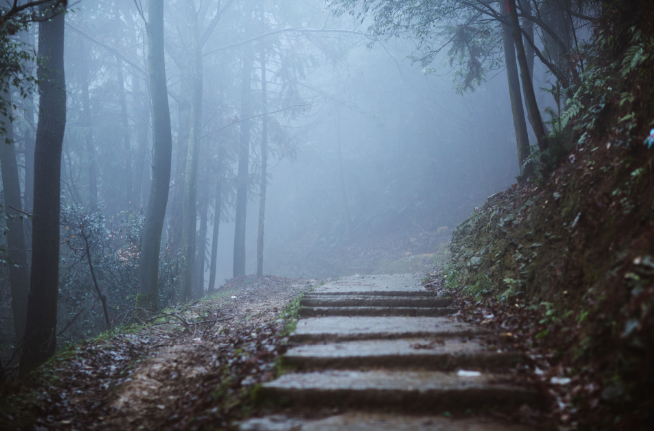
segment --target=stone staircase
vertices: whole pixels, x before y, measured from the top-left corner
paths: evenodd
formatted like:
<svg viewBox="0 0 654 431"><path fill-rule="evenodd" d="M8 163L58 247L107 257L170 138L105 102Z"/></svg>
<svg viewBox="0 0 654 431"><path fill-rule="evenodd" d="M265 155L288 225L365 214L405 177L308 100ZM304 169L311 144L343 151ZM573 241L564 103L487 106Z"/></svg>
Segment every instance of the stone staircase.
<svg viewBox="0 0 654 431"><path fill-rule="evenodd" d="M451 317L457 310L451 307L451 300L438 297L422 288L419 275L401 274L397 275L355 276L324 285L303 297L297 329L289 336L289 349L282 359L285 372L280 378L264 385L260 394L267 403L278 406L278 411L266 417L251 419L240 424L241 431L430 430L476 431L495 430L527 431L524 426L490 419L488 413L493 410L512 411L526 404L536 408L541 401L538 391L512 383L513 379L507 372L523 359L519 354L490 348L483 342L488 330L460 322Z"/></svg>

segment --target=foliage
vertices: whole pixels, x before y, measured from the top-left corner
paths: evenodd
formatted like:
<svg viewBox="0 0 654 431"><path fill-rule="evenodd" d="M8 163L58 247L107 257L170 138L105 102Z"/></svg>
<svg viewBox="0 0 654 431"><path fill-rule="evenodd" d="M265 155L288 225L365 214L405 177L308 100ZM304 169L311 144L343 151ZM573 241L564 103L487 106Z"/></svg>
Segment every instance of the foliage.
<svg viewBox="0 0 654 431"><path fill-rule="evenodd" d="M434 73L435 69L430 66L440 52L446 51L450 67L454 67L453 80L458 93L473 90L483 82L488 72L501 68L501 36L497 25L478 9L452 0L432 0L428 1L414 0L400 2L388 0L333 0L328 2L337 15L348 13L355 16L363 22L368 15L374 18L368 30L373 36L386 38L401 37L413 37L416 44L415 54L411 58L422 65L425 73Z"/></svg>
<svg viewBox="0 0 654 431"><path fill-rule="evenodd" d="M17 90L23 99L35 89L36 80L30 65L34 62L36 57L34 51L17 38L16 33L27 29L27 25L19 22L11 25L0 25L0 94L7 93L13 88ZM6 116L13 122L12 110L19 107L14 103L10 103L4 98L0 98L0 116ZM2 123L0 126L0 136L7 136L6 124ZM6 137L2 143L10 144Z"/></svg>
<svg viewBox="0 0 654 431"><path fill-rule="evenodd" d="M60 291L59 310L60 322L66 328L65 337L69 342L94 335L105 329L104 322L97 292L94 289L86 256L86 246L83 235L87 236L92 265L102 294L106 296L111 320L116 322L133 308L138 284L138 270L140 239L143 223L143 215L129 211L124 211L107 220L102 213L102 208L90 211L78 205L64 205L61 214L61 235L62 241L60 271ZM179 257L172 255L169 249L164 249L160 258L160 304L164 307L172 305L176 301L175 280L181 264Z"/></svg>

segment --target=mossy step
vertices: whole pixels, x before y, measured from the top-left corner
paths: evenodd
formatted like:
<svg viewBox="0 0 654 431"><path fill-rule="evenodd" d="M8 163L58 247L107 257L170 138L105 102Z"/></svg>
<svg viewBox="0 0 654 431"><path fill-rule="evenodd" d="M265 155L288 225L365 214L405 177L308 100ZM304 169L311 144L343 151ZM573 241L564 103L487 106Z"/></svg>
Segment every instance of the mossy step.
<svg viewBox="0 0 654 431"><path fill-rule="evenodd" d="M368 307L361 306L357 307L301 307L299 310L299 316L302 318L306 317L329 316L417 316L421 316L434 317L451 315L458 312L458 308L443 308L421 307Z"/></svg>
<svg viewBox="0 0 654 431"><path fill-rule="evenodd" d="M303 345L291 348L282 358L282 365L297 371L308 371L330 369L341 370L345 369L356 370L379 368L445 371L461 369L472 370L494 370L513 367L524 359L520 352L491 351L478 340L456 339L424 338L422 339L378 340L354 341L338 343Z"/></svg>
<svg viewBox="0 0 654 431"><path fill-rule="evenodd" d="M525 387L503 383L510 380L509 376L482 373L474 377L462 377L454 373L427 371L389 371L385 370L365 371L331 371L286 374L274 381L264 384L259 391L264 400L286 406L307 408L312 407L354 409L375 409L390 412L411 413L441 411L469 411L491 409L511 410L526 404L535 406L541 403L541 397L538 391Z"/></svg>
<svg viewBox="0 0 654 431"><path fill-rule="evenodd" d="M446 298L411 296L394 296L382 295L378 296L372 295L331 295L327 297L316 295L305 295L300 302L300 306L315 307L356 307L360 306L373 307L446 307L452 304L452 299Z"/></svg>

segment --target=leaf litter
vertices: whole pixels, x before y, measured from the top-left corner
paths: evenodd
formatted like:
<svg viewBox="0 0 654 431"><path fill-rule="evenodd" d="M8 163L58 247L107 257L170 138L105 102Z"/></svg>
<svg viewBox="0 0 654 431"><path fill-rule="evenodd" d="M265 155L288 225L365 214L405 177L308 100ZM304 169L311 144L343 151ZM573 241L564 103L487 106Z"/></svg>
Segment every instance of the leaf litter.
<svg viewBox="0 0 654 431"><path fill-rule="evenodd" d="M242 419L256 409L252 396L258 385L277 376L276 360L285 349L287 327L294 318L294 314L284 311L300 294L318 284L316 280L304 278L261 277L247 276L232 279L213 296L188 306L163 313L145 324L127 326L65 350L23 382L9 381L0 390L0 429L15 430L37 430L64 429L68 430L181 429L227 429L234 420Z"/></svg>

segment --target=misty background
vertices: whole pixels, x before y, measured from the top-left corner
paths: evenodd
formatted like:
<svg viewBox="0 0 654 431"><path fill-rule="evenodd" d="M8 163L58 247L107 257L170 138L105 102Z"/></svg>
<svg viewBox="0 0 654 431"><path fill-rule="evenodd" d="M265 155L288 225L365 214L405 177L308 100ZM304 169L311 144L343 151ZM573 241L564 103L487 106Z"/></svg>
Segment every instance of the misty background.
<svg viewBox="0 0 654 431"><path fill-rule="evenodd" d="M163 47L172 144L170 181L160 247L145 247L146 210L154 179L155 139L154 113L167 111L154 103L148 45L147 5L139 0L83 1L68 5L63 32L66 110L61 161L61 197L57 321L63 340L72 341L101 331L148 297L141 266L146 248L159 257L154 271L155 309L213 292L231 278L258 273L274 276L326 278L355 274L413 271L430 267L433 257L449 240L452 230L493 194L515 183L520 170L516 139L498 23L482 36L492 40L483 68L472 79L466 71L473 60L446 49L427 47L438 54L420 58L430 37L415 41L408 30L393 37L373 36L370 18L335 13L324 0L229 0L213 1L171 0L164 2ZM31 244L35 165L35 134L43 111L37 90L23 94L19 85L7 94L13 100L11 136L15 145L21 212L25 216L25 242ZM24 78L37 74L38 26L29 24L6 36L26 54ZM540 110L555 106L552 95L538 87L553 88L548 70L537 59L532 71ZM5 274L1 284L3 338L14 339L9 275ZM29 268L32 250L27 248L24 267Z"/></svg>

